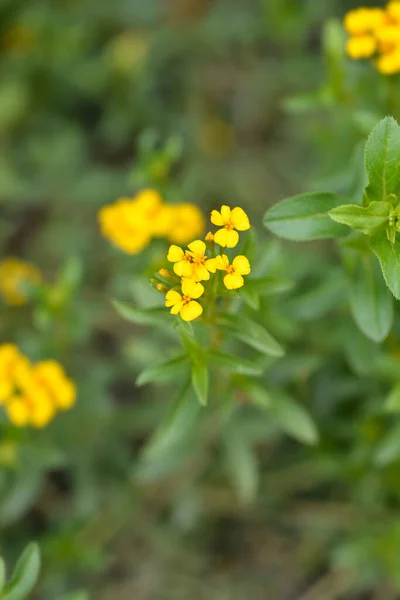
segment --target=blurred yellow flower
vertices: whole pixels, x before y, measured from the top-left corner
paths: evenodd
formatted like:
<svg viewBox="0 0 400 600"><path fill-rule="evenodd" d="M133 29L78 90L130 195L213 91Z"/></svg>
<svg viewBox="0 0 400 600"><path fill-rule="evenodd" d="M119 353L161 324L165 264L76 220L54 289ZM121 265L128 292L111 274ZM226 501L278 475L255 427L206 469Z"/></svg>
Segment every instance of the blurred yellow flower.
<svg viewBox="0 0 400 600"><path fill-rule="evenodd" d="M359 8L351 11L344 17L344 26L350 36L346 44L346 51L349 57L356 60L374 57L374 64L379 72L386 75L390 75L400 72L400 1L389 2L386 9L374 8Z"/></svg>
<svg viewBox="0 0 400 600"><path fill-rule="evenodd" d="M204 292L204 288L201 284L190 279L182 278L182 294L174 290L167 291L165 302L166 307L171 309L170 312L175 315L179 314L184 321L191 321L198 317L202 314L203 310L202 306L196 301Z"/></svg>
<svg viewBox="0 0 400 600"><path fill-rule="evenodd" d="M41 275L39 270L35 265L20 260L16 258L7 258L0 262L0 295L7 304L14 305L22 305L28 302L28 297L27 293L28 289L40 283L41 279Z"/></svg>
<svg viewBox="0 0 400 600"><path fill-rule="evenodd" d="M221 246L224 247L232 248L236 246L239 240L239 235L237 231L244 231L250 229L250 223L247 215L242 208L236 207L231 210L229 206L223 205L220 212L214 209L211 214L211 222L215 225L222 227L214 235L214 241Z"/></svg>
<svg viewBox="0 0 400 600"><path fill-rule="evenodd" d="M192 240L197 238L203 233L205 226L205 221L202 213L197 206L189 203L180 203L175 205L170 205L171 213L171 220L172 224L167 236L171 243L180 244L187 244Z"/></svg>
<svg viewBox="0 0 400 600"><path fill-rule="evenodd" d="M226 274L224 277L224 284L228 290L238 289L244 285L243 275L248 275L251 271L249 260L243 255L236 256L233 260L231 265L229 259L224 253L223 255L217 256L215 260L216 268L219 270L225 270Z"/></svg>
<svg viewBox="0 0 400 600"><path fill-rule="evenodd" d="M64 370L60 364L54 360L42 361L33 366L17 347L11 344L2 344L0 348L0 402L5 405L6 411L11 422L16 426L21 427L29 425L39 428L43 427L49 423L59 409L64 410L70 409L76 401L76 388L74 384L66 375Z"/></svg>

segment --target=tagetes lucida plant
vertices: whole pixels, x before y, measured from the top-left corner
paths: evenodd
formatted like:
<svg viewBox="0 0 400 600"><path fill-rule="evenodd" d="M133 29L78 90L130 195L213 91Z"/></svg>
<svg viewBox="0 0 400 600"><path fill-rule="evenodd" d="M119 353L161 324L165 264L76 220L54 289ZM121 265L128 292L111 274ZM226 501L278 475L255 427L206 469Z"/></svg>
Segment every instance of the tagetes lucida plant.
<svg viewBox="0 0 400 600"><path fill-rule="evenodd" d="M226 254L216 253L216 247L234 248L239 242L239 231L244 231L250 229L250 223L248 217L242 208L237 207L233 209L223 204L220 211L214 210L211 214L211 222L221 228L213 235L210 231L206 236L206 243L202 240L195 240L187 245L187 250L175 245L171 245L166 259L173 264L173 271L180 279L179 288L174 287L167 292L165 303L170 310L171 314L179 314L184 321L191 321L202 315L204 307L197 301L205 292L205 287L198 282L209 282L210 290L219 289L213 286L212 277L218 277L217 271L226 271L222 281L227 290L235 290L241 288L244 284L244 275L248 275L251 271L249 260L245 256L239 255L233 258L232 264ZM216 302L216 295L209 292L204 298L206 302ZM163 274L169 274L163 270Z"/></svg>
<svg viewBox="0 0 400 600"><path fill-rule="evenodd" d="M385 75L391 75L400 72L400 1L390 1L385 8L357 8L347 13L344 19L344 26L349 36L346 45L346 50L349 57L355 60L366 59L371 59L379 72Z"/></svg>
<svg viewBox="0 0 400 600"><path fill-rule="evenodd" d="M13 344L1 344L0 349L0 403L4 408L7 416L13 425L20 427L32 426L36 428L45 427L55 416L59 410L63 411L72 408L76 400L76 386L67 376L63 368L57 361L51 360L40 361L34 364Z"/></svg>

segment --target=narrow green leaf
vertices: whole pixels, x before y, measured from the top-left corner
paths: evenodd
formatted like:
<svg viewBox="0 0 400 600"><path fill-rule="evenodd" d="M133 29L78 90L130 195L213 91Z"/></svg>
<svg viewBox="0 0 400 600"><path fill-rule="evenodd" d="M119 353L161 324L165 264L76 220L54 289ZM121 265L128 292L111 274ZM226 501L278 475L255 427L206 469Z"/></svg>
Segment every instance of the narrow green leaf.
<svg viewBox="0 0 400 600"><path fill-rule="evenodd" d="M393 301L392 296L385 283L379 265L373 255L363 255L356 266L356 270L352 277L350 285L350 303L352 314L357 325L364 334L375 342L382 342L387 336L392 326L393 320Z"/></svg>
<svg viewBox="0 0 400 600"><path fill-rule="evenodd" d="M132 304L125 302L117 301L113 301L113 306L121 316L125 319L138 325L164 326L167 324L171 323L171 317L167 310L162 307L158 308L144 309L139 308Z"/></svg>
<svg viewBox="0 0 400 600"><path fill-rule="evenodd" d="M201 405L207 405L208 399L209 375L207 365L203 362L193 362L192 364L191 379L193 388L197 398Z"/></svg>
<svg viewBox="0 0 400 600"><path fill-rule="evenodd" d="M272 404L269 410L274 417L277 423L285 432L301 442L312 445L316 444L318 440L318 432L312 418L306 409L300 404L294 401L289 397L280 392L271 393Z"/></svg>
<svg viewBox="0 0 400 600"><path fill-rule="evenodd" d="M25 600L37 581L40 568L40 553L38 545L34 543L28 545L19 559L16 565L10 580L5 587L1 599L4 600Z"/></svg>
<svg viewBox="0 0 400 600"><path fill-rule="evenodd" d="M265 277L261 278L247 278L245 284L244 288L248 290L253 290L261 296L268 296L286 292L292 289L294 285L294 282L290 280L277 277Z"/></svg>
<svg viewBox="0 0 400 600"><path fill-rule="evenodd" d="M253 310L258 311L260 307L260 299L257 290L246 284L239 290L239 295L243 298L244 302Z"/></svg>
<svg viewBox="0 0 400 600"><path fill-rule="evenodd" d="M219 319L218 323L233 334L236 338L242 341L258 351L270 356L279 357L284 355L284 349L262 325L242 315L233 315L227 314Z"/></svg>
<svg viewBox="0 0 400 600"><path fill-rule="evenodd" d="M217 366L227 370L233 373L254 376L261 375L264 369L263 367L256 363L249 360L240 358L218 350L211 350L207 352L207 356L210 366Z"/></svg>
<svg viewBox="0 0 400 600"><path fill-rule="evenodd" d="M151 437L143 452L146 459L154 460L167 454L171 449L180 443L190 432L197 420L201 408L199 402L197 402L190 387L190 382L186 382L172 404L166 417Z"/></svg>
<svg viewBox="0 0 400 600"><path fill-rule="evenodd" d="M348 234L346 227L332 221L327 212L343 204L347 201L337 195L329 193L310 193L295 196L284 200L273 206L266 213L264 217L264 225L275 234L283 238L295 241L303 241L335 237L342 237Z"/></svg>
<svg viewBox="0 0 400 600"><path fill-rule="evenodd" d="M227 428L223 439L224 443L224 451L227 471L230 476L233 486L240 500L243 504L247 504L253 501L256 495L259 484L259 473L258 462L249 442L240 430L238 424Z"/></svg>
<svg viewBox="0 0 400 600"><path fill-rule="evenodd" d="M389 217L393 207L389 202L379 202L373 201L366 207L355 205L343 205L329 211L329 215L335 222L340 223L363 233L371 235L379 229L387 226Z"/></svg>
<svg viewBox="0 0 400 600"><path fill-rule="evenodd" d="M2 596L2 592L4 588L6 580L6 568L4 560L0 557L0 599Z"/></svg>
<svg viewBox="0 0 400 600"><path fill-rule="evenodd" d="M272 407L272 399L271 394L264 385L254 382L250 381L246 383L245 388L253 404L264 409Z"/></svg>
<svg viewBox="0 0 400 600"><path fill-rule="evenodd" d="M388 240L386 232L381 232L381 233L371 238L370 243L371 248L379 260L383 275L386 283L393 295L398 299L400 299L400 245L398 241L394 244Z"/></svg>
<svg viewBox="0 0 400 600"><path fill-rule="evenodd" d="M366 196L369 200L385 201L390 194L395 192L400 183L400 128L393 117L386 117L377 124L372 131L366 144L365 151L365 166L368 177L368 185L365 192Z"/></svg>
<svg viewBox="0 0 400 600"><path fill-rule="evenodd" d="M385 408L387 412L394 413L400 413L400 383L397 383L392 389L385 401Z"/></svg>
<svg viewBox="0 0 400 600"><path fill-rule="evenodd" d="M141 386L153 382L163 381L171 379L182 372L189 361L187 355L181 355L173 359L162 363L158 365L146 368L141 372L137 378L136 383L137 386Z"/></svg>

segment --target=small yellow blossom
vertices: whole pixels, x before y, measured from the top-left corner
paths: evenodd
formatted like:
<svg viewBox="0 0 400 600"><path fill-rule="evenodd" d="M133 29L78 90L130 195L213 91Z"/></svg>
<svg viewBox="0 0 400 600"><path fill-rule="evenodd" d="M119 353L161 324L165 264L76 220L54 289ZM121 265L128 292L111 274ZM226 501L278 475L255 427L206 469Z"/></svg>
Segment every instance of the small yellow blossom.
<svg viewBox="0 0 400 600"><path fill-rule="evenodd" d="M171 212L171 228L167 236L170 242L174 244L186 244L202 235L204 231L205 224L203 215L196 205L188 203L182 203L170 206Z"/></svg>
<svg viewBox="0 0 400 600"><path fill-rule="evenodd" d="M360 8L349 11L344 18L344 26L348 33L353 36L363 35L364 34L369 33L387 23L387 15L383 9L375 8Z"/></svg>
<svg viewBox="0 0 400 600"><path fill-rule="evenodd" d="M175 315L179 314L184 321L191 321L198 317L202 314L203 310L202 306L196 301L204 292L204 288L203 285L190 279L182 278L182 294L174 290L170 290L166 295L165 303L166 307L171 309L170 312Z"/></svg>
<svg viewBox="0 0 400 600"><path fill-rule="evenodd" d="M48 424L58 410L68 410L74 405L76 398L76 389L74 384L66 375L64 370L60 364L53 360L43 361L33 366L29 361L19 350L16 346L9 344L0 345L0 403L5 405L6 411L11 422L18 427L29 425L39 428Z"/></svg>
<svg viewBox="0 0 400 600"><path fill-rule="evenodd" d="M205 239L206 243L210 244L214 242L214 234L212 232L208 232L205 237Z"/></svg>
<svg viewBox="0 0 400 600"><path fill-rule="evenodd" d="M248 275L251 271L249 260L245 256L241 255L234 258L231 265L228 257L224 253L223 255L217 256L215 260L217 269L226 271L226 275L224 277L224 283L227 289L232 290L240 288L244 285L243 275Z"/></svg>
<svg viewBox="0 0 400 600"><path fill-rule="evenodd" d="M205 243L201 240L196 240L188 245L188 250L185 251L178 246L174 245L170 246L167 258L169 261L175 263L173 269L178 276L190 278L195 281L210 280L210 272L215 272L214 263L212 259L208 259L205 253L207 248Z"/></svg>
<svg viewBox="0 0 400 600"><path fill-rule="evenodd" d="M389 2L386 8L387 13L389 17L392 21L396 23L400 23L400 1L392 1L390 2Z"/></svg>
<svg viewBox="0 0 400 600"><path fill-rule="evenodd" d="M12 305L22 305L28 302L27 288L34 286L41 282L41 277L39 269L35 265L20 260L16 258L7 258L0 262L0 294L6 303Z"/></svg>
<svg viewBox="0 0 400 600"><path fill-rule="evenodd" d="M376 61L376 66L379 72L385 75L392 75L400 71L400 48L397 48L391 52L381 55Z"/></svg>
<svg viewBox="0 0 400 600"><path fill-rule="evenodd" d="M214 238L215 242L221 246L224 247L232 248L236 246L239 240L239 235L237 231L244 231L250 229L250 223L247 215L242 208L236 207L231 210L229 206L223 205L220 212L214 209L211 214L211 222L215 225L222 227L215 233Z"/></svg>
<svg viewBox="0 0 400 600"><path fill-rule="evenodd" d="M368 58L372 56L375 52L377 47L377 43L375 39L372 35L364 35L348 38L346 45L346 50L349 57L353 59L357 59Z"/></svg>

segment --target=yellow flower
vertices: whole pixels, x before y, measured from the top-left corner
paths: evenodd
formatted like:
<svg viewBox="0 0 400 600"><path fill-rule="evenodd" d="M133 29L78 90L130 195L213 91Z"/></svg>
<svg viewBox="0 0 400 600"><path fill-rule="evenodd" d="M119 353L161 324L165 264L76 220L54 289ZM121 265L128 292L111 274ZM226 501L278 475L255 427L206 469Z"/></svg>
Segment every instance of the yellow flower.
<svg viewBox="0 0 400 600"><path fill-rule="evenodd" d="M376 66L379 72L385 75L392 75L400 71L400 48L396 48L394 51L384 54L379 57L376 62Z"/></svg>
<svg viewBox="0 0 400 600"><path fill-rule="evenodd" d="M206 243L210 244L214 242L214 234L212 232L208 232L205 237L205 239Z"/></svg>
<svg viewBox="0 0 400 600"><path fill-rule="evenodd" d="M344 19L344 26L348 33L353 36L362 35L373 31L385 24L388 20L386 13L383 9L375 8L357 8L359 9L352 10L347 13Z"/></svg>
<svg viewBox="0 0 400 600"><path fill-rule="evenodd" d="M375 39L372 35L364 35L348 38L346 45L346 51L349 57L356 60L358 59L367 58L371 57L375 52L377 47L377 43Z"/></svg>
<svg viewBox="0 0 400 600"><path fill-rule="evenodd" d="M187 244L192 240L199 237L203 233L205 225L203 214L195 205L188 203L182 203L169 206L171 219L170 230L167 234L169 241L174 244Z"/></svg>
<svg viewBox="0 0 400 600"><path fill-rule="evenodd" d="M188 245L189 250L183 251L180 247L173 245L170 247L167 258L170 262L174 262L174 271L178 276L190 278L195 281L210 280L210 272L215 272L215 269L213 259L208 259L205 253L207 248L205 243L201 240L195 240Z"/></svg>
<svg viewBox="0 0 400 600"><path fill-rule="evenodd" d="M211 214L211 222L215 225L223 227L217 231L214 236L215 242L221 246L231 248L235 247L239 240L239 235L236 230L243 231L250 229L250 223L247 215L242 208L237 207L231 210L229 206L223 205L220 212L213 210Z"/></svg>
<svg viewBox="0 0 400 600"><path fill-rule="evenodd" d="M76 389L73 383L66 375L64 370L60 364L53 360L48 360L37 363L33 370L34 377L39 386L49 394L53 402L56 407L65 410L70 408L75 404L76 398Z"/></svg>
<svg viewBox="0 0 400 600"><path fill-rule="evenodd" d="M9 419L15 426L19 427L23 427L29 424L30 416L30 411L29 406L24 397L18 395L14 395L10 400L7 405L6 409L8 414Z"/></svg>
<svg viewBox="0 0 400 600"><path fill-rule="evenodd" d="M135 254L140 252L147 246L151 239L151 235L148 226L143 216L144 211L140 211L134 200L127 198L120 198L114 205L103 207L99 213L99 221L102 234L114 244L128 254Z"/></svg>
<svg viewBox="0 0 400 600"><path fill-rule="evenodd" d="M234 258L231 265L228 258L224 253L223 255L217 256L215 260L217 269L226 271L226 275L224 277L224 283L227 289L232 290L242 287L244 283L243 275L248 275L251 271L250 264L246 256L240 255Z"/></svg>
<svg viewBox="0 0 400 600"><path fill-rule="evenodd" d="M179 314L184 321L192 321L203 313L203 307L196 301L204 292L204 288L201 284L190 279L182 278L182 295L178 292L174 290L170 290L166 295L165 306L171 309L170 312L175 315Z"/></svg>
<svg viewBox="0 0 400 600"><path fill-rule="evenodd" d="M27 288L37 285L41 280L40 272L35 265L20 260L16 258L8 258L0 262L0 294L3 298L5 302L11 305L23 305L28 301Z"/></svg>
<svg viewBox="0 0 400 600"><path fill-rule="evenodd" d="M390 2L389 2L386 8L387 13L390 19L396 23L400 23L400 2L398 1L392 1Z"/></svg>

